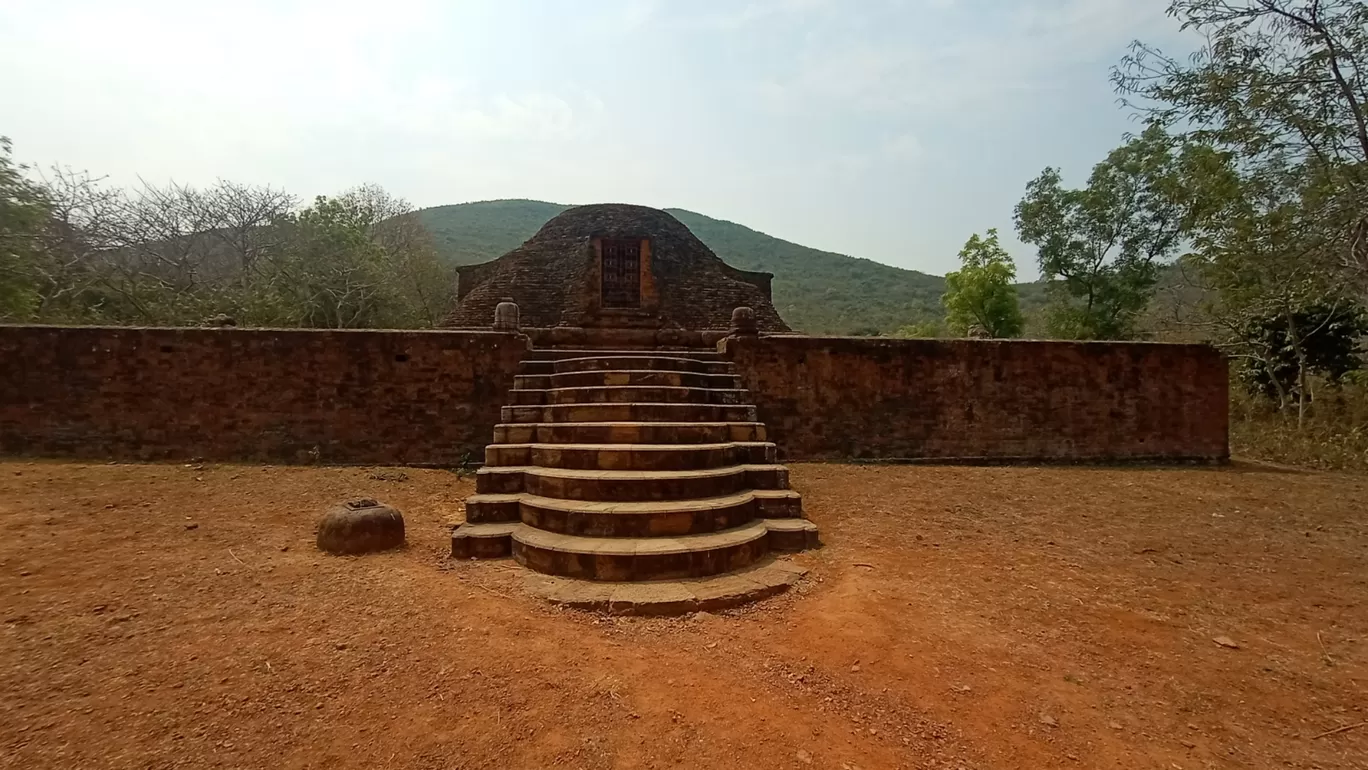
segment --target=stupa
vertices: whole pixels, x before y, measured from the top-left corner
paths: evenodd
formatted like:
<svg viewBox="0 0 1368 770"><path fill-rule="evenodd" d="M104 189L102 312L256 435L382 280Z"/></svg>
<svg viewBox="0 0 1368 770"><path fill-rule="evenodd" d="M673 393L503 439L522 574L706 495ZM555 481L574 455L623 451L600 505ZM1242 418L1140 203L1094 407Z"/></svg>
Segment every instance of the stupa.
<svg viewBox="0 0 1368 770"><path fill-rule="evenodd" d="M777 554L816 546L817 527L803 517L802 502L735 370L714 345L725 336L790 332L770 301L770 275L731 268L668 212L633 205L595 205L572 208L551 220L523 245L496 260L459 269L458 305L449 318L449 326L517 331L529 337L529 349L476 479L476 494L466 500L466 522L452 532L454 558L512 557L529 570L529 588L555 603L623 614L662 614L721 608L775 594L795 584L806 570Z"/></svg>

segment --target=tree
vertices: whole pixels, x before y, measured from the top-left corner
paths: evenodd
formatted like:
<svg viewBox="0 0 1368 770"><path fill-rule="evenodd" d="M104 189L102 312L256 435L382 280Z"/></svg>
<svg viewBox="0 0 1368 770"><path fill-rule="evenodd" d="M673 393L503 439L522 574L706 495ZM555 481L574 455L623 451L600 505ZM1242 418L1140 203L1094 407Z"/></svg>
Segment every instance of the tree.
<svg viewBox="0 0 1368 770"><path fill-rule="evenodd" d="M1228 156L1228 170L1217 175L1227 181L1205 187L1211 213L1192 231L1193 252L1183 261L1196 268L1194 277L1206 296L1200 307L1215 341L1243 362L1243 371L1254 373L1264 392L1277 400L1280 410L1295 400L1299 424L1303 420L1312 394L1308 382L1312 372L1340 374L1326 352L1337 336L1357 342L1358 300L1332 249L1327 249L1322 224L1307 215L1322 194L1318 188L1323 180L1305 174L1306 166L1267 166L1241 179L1233 156Z"/></svg>
<svg viewBox="0 0 1368 770"><path fill-rule="evenodd" d="M319 196L311 207L283 217L277 225L282 229L280 253L272 258L267 278L280 300L267 303L270 308L284 309L289 324L325 328L391 327L407 328L437 325L445 315L453 281L438 262L431 238L405 201L389 196L381 187L367 186L350 190L336 197Z"/></svg>
<svg viewBox="0 0 1368 770"><path fill-rule="evenodd" d="M1205 44L1189 58L1179 60L1139 41L1113 72L1114 83L1130 104L1152 120L1183 134L1184 138L1230 154L1240 179L1262 189L1290 181L1298 204L1294 212L1283 206L1268 209L1281 218L1295 217L1302 250L1324 252L1362 296L1368 289L1368 68L1368 5L1360 0L1173 0L1167 12L1204 38Z"/></svg>
<svg viewBox="0 0 1368 770"><path fill-rule="evenodd" d="M1177 252L1193 222L1200 218L1207 199L1185 183L1188 177L1216 161L1209 146L1179 143L1154 123L1096 164L1084 189L1065 189L1058 169L1048 168L1027 186L1027 193L1014 212L1020 239L1038 247L1040 270L1050 284L1049 326L1053 336L1083 339L1127 339L1135 334L1134 322L1152 296L1161 264Z"/></svg>
<svg viewBox="0 0 1368 770"><path fill-rule="evenodd" d="M0 136L0 320L28 318L39 299L30 265L41 255L43 242L51 215L51 208L43 190L24 176L25 167L14 163L11 158L11 144L8 138Z"/></svg>
<svg viewBox="0 0 1368 770"><path fill-rule="evenodd" d="M1206 41L1195 54L1181 61L1139 41L1113 72L1113 80L1127 102L1151 120L1177 132L1185 143L1209 147L1220 173L1194 176L1197 181L1219 180L1198 190L1207 205L1191 232L1194 265L1213 298L1204 307L1219 342L1243 361L1245 369L1282 408L1295 401L1300 424L1311 396L1308 375L1316 371L1336 376L1326 357L1353 363L1356 359L1326 352L1354 338L1359 309L1368 297L1368 110L1368 6L1359 0L1173 0L1167 12Z"/></svg>
<svg viewBox="0 0 1368 770"><path fill-rule="evenodd" d="M976 325L992 338L1009 338L1021 335L1024 323L1013 281L1016 276L1015 265L1009 254L1000 246L996 228L988 230L986 239L974 233L960 252L961 270L946 275L947 290L942 300L947 312L946 322L950 330L958 336L967 336Z"/></svg>
<svg viewBox="0 0 1368 770"><path fill-rule="evenodd" d="M371 237L383 247L393 272L397 295L403 304L401 309L406 325L423 326L437 326L445 318L454 300L455 275L453 271L440 265L432 235L422 223L415 209L405 200L394 197L378 185L363 185L344 194L355 199L366 214Z"/></svg>
<svg viewBox="0 0 1368 770"><path fill-rule="evenodd" d="M188 325L225 314L247 325L410 328L435 326L445 318L451 301L455 277L439 263L432 238L410 205L375 185L359 187L300 210L293 197L281 191L220 180L208 189L173 183L163 186L144 183L133 191L111 188L86 173L55 166L47 175L27 176L30 168L11 162L9 141L0 137L0 318L4 320L89 323Z"/></svg>
<svg viewBox="0 0 1368 770"><path fill-rule="evenodd" d="M214 224L207 234L219 243L228 256L233 260L240 280L248 284L256 274L259 262L280 247L280 232L273 225L299 206L294 196L270 187L259 187L220 180L217 184L197 197L196 205L208 211L208 219Z"/></svg>
<svg viewBox="0 0 1368 770"><path fill-rule="evenodd" d="M39 178L49 205L50 218L41 253L30 262L29 270L35 278L39 300L33 311L34 319L72 323L109 320L109 303L115 299L109 291L110 258L124 241L123 222L124 199L122 191L110 189L87 173L56 167Z"/></svg>
<svg viewBox="0 0 1368 770"><path fill-rule="evenodd" d="M1279 402L1280 408L1285 408L1290 397L1301 406L1310 397L1309 374L1318 374L1335 384L1350 372L1362 367L1363 361L1358 347L1360 338L1368 333L1368 316L1360 306L1320 303L1306 306L1295 313L1291 324L1283 313L1249 318L1240 336L1265 352L1265 356L1247 358L1239 373L1249 388Z"/></svg>
<svg viewBox="0 0 1368 770"><path fill-rule="evenodd" d="M382 247L370 238L368 213L349 198L318 196L312 206L283 218L279 224L285 231L286 244L273 262L272 284L285 300L282 304L292 325L316 328L357 328L383 326L381 319L385 303L386 276Z"/></svg>

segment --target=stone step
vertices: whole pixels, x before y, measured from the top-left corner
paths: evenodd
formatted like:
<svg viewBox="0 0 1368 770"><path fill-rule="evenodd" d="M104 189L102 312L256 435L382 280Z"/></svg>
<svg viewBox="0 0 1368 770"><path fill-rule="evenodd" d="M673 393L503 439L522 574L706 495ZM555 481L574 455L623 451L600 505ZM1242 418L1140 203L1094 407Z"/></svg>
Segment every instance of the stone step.
<svg viewBox="0 0 1368 770"><path fill-rule="evenodd" d="M684 444L765 441L767 436L763 423L755 422L592 422L588 423L514 423L496 425L494 433L494 444L542 443L557 444Z"/></svg>
<svg viewBox="0 0 1368 770"><path fill-rule="evenodd" d="M465 501L465 522L474 524L510 522L520 522L520 504L525 495L521 493L472 494Z"/></svg>
<svg viewBox="0 0 1368 770"><path fill-rule="evenodd" d="M603 538L576 536L545 531L524 525L514 528L511 535L513 556L521 564L540 573L598 581L639 581L702 577L738 570L754 563L768 553L769 529L762 522L753 522L742 526L718 532L670 537L623 538Z"/></svg>
<svg viewBox="0 0 1368 770"><path fill-rule="evenodd" d="M671 358L668 353L658 353L643 351L633 354L619 354L603 359L594 358L551 360L522 360L519 365L518 376L544 376L559 373L563 374L609 370L681 371L703 374L735 374L735 366L729 361L719 361L684 358Z"/></svg>
<svg viewBox="0 0 1368 770"><path fill-rule="evenodd" d="M543 497L524 493L472 495L465 500L466 522L474 524L522 522L535 527L565 534L611 537L665 536L715 531L735 527L755 519L802 519L802 496L791 490L746 490L732 495L694 500L626 502L577 501Z"/></svg>
<svg viewBox="0 0 1368 770"><path fill-rule="evenodd" d="M491 444L486 449L485 466L535 466L549 468L596 470L693 470L738 465L775 463L777 452L775 445L768 442L728 442L712 444L556 444L538 443L516 444Z"/></svg>
<svg viewBox="0 0 1368 770"><path fill-rule="evenodd" d="M515 405L607 403L684 403L707 404L745 404L749 399L749 392L743 389L722 389L656 386L593 386L585 387L554 388L547 390L514 390L510 392L511 402Z"/></svg>
<svg viewBox="0 0 1368 770"><path fill-rule="evenodd" d="M734 373L734 366L730 361L710 360L667 356L657 354L641 356L603 356L563 359L552 362L551 373L560 373L609 370L647 370L682 371L700 373L727 374ZM524 371L523 374L539 374L548 372L534 371Z"/></svg>
<svg viewBox="0 0 1368 770"><path fill-rule="evenodd" d="M752 405L733 405L678 403L598 403L591 404L518 405L502 407L500 420L504 423L608 423L631 422L758 422L756 407Z"/></svg>
<svg viewBox="0 0 1368 770"><path fill-rule="evenodd" d="M801 517L801 497L791 490L748 490L734 495L696 500L631 502L602 502L562 500L522 494L518 506L521 522L535 528L563 534L596 537L665 537L721 531L745 525L757 519L776 520L780 517Z"/></svg>
<svg viewBox="0 0 1368 770"><path fill-rule="evenodd" d="M524 492L539 496L568 500L609 501L689 500L730 495L748 489L776 490L789 488L787 467L780 465L740 465L702 470L647 471L637 470L581 470L524 466L482 467L476 474L476 493L481 494L509 494Z"/></svg>
<svg viewBox="0 0 1368 770"><path fill-rule="evenodd" d="M741 377L734 374L713 374L683 371L649 370L606 370L567 372L555 374L519 375L515 377L515 389L527 389L540 390L567 387L638 385L655 386L713 388L729 389L741 387Z"/></svg>
<svg viewBox="0 0 1368 770"><path fill-rule="evenodd" d="M794 552L815 548L819 545L818 529L813 522L799 517L787 517L776 519L765 519L764 522L770 534L769 543L771 550Z"/></svg>
<svg viewBox="0 0 1368 770"><path fill-rule="evenodd" d="M649 355L659 352L667 355L700 360L722 360L722 355L714 348L687 348L664 350L653 348L623 349L553 348L537 348L529 351L524 355L524 360L558 360L574 358L588 358L606 356L634 356Z"/></svg>
<svg viewBox="0 0 1368 770"><path fill-rule="evenodd" d="M499 558L511 555L511 533L522 525L516 522L510 523L467 523L456 528L452 534L452 558Z"/></svg>
<svg viewBox="0 0 1368 770"><path fill-rule="evenodd" d="M736 495L695 501L638 503L579 503L527 495L501 496L474 496L467 501L467 513L483 509L476 499L484 497L501 506L511 497L515 506L514 517L491 521L469 520L453 530L452 558L499 558L511 555L511 535L522 525L536 532L609 540L620 543L632 540L666 539L731 531L761 523L767 532L769 551L799 552L819 546L817 525L801 517L801 500L795 492L755 490Z"/></svg>
<svg viewBox="0 0 1368 770"><path fill-rule="evenodd" d="M767 559L733 573L701 578L616 584L528 573L524 586L532 594L557 605L573 609L628 616L663 616L723 610L778 595L795 585L808 572L805 568L784 560Z"/></svg>

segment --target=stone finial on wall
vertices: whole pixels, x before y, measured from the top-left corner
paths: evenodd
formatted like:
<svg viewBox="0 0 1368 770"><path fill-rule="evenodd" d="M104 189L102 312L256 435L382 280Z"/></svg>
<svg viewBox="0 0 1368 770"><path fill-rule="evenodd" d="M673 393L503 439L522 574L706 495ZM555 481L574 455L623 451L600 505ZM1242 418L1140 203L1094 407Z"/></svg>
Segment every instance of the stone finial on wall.
<svg viewBox="0 0 1368 770"><path fill-rule="evenodd" d="M734 308L732 315L730 334L741 336L752 336L758 334L756 314L753 308L745 306Z"/></svg>
<svg viewBox="0 0 1368 770"><path fill-rule="evenodd" d="M520 329L520 313L519 306L510 300L500 301L496 307L493 328L496 331L517 333Z"/></svg>

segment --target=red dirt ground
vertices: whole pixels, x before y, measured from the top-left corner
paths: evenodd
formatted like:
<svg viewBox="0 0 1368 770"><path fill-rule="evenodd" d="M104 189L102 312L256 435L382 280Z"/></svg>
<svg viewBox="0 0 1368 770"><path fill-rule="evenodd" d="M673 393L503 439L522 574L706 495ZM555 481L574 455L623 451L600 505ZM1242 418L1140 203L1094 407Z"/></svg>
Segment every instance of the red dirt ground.
<svg viewBox="0 0 1368 770"><path fill-rule="evenodd" d="M449 531L473 485L448 471L2 462L0 483L0 766L8 768L1029 768L1368 768L1368 479L1246 465L1223 469L1134 469L794 466L792 478L827 546L797 558L813 570L800 592L742 611L671 619L612 619L551 608L521 594L516 564L445 560ZM402 552L359 558L324 557L312 547L313 524L328 504L358 495L379 497L406 512L410 546Z"/></svg>

